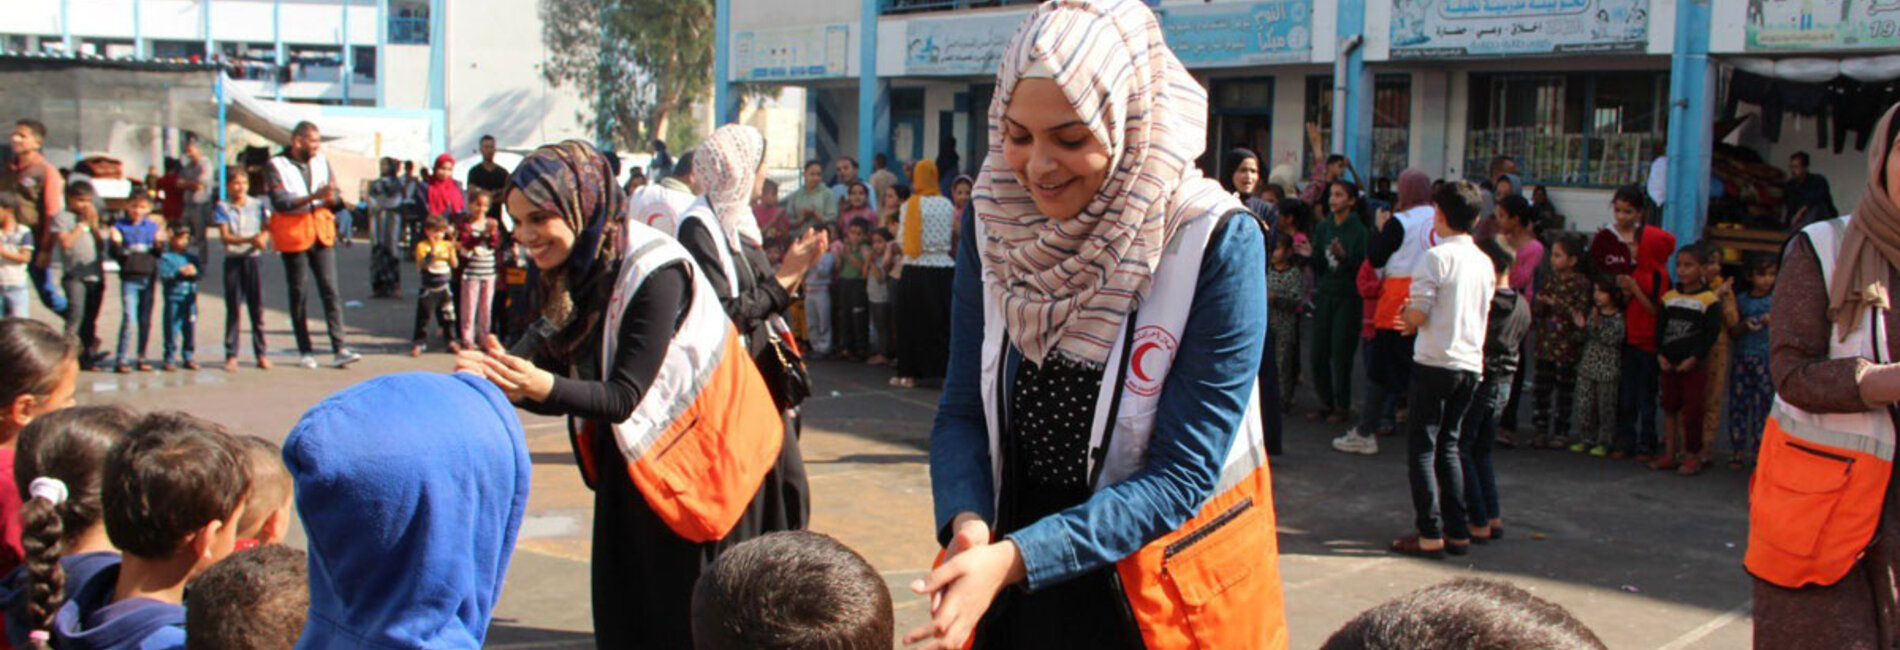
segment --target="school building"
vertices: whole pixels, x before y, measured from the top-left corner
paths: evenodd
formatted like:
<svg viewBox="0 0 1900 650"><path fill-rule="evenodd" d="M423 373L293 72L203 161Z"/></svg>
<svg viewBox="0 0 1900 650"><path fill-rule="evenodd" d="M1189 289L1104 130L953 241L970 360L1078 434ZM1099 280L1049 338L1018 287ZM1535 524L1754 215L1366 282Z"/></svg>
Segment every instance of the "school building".
<svg viewBox="0 0 1900 650"><path fill-rule="evenodd" d="M1169 45L1211 92L1207 170L1229 147L1252 147L1273 165L1290 162L1306 176L1313 163L1307 124L1317 124L1323 151L1347 153L1365 178L1394 177L1405 167L1418 167L1437 177L1482 177L1495 154L1514 155L1527 185L1544 184L1573 229L1590 229L1610 221L1609 195L1618 184L1646 182L1656 155L1668 154L1668 190L1663 223L1685 242L1699 238L1710 199L1712 176L1736 150L1757 165L1782 166L1794 150L1810 151L1816 171L1832 178L1837 204L1850 210L1864 182L1864 150L1816 146L1829 107L1780 117L1793 106L1776 96L1814 85L1839 86L1842 107L1891 89L1900 65L1889 53L1900 46L1900 14L1873 0L1684 0L1148 0L1160 16ZM722 122L734 115L732 84L770 84L805 88L807 155L819 159L887 153L899 160L935 158L942 147L955 147L968 174L980 167L998 58L1033 2L958 0L718 0L720 54L715 72ZM1750 70L1774 89L1752 96L1730 92L1735 70Z"/></svg>

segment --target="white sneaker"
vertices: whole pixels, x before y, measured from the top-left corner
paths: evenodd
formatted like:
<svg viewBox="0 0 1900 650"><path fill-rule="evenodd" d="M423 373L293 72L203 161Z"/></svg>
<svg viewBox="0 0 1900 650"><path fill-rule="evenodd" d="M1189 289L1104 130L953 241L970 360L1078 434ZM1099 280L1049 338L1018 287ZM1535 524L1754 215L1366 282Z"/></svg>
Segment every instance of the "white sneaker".
<svg viewBox="0 0 1900 650"><path fill-rule="evenodd" d="M1350 430L1345 434L1333 440L1332 445L1334 449L1341 452L1375 456L1378 452L1378 445L1375 437L1360 435L1355 428Z"/></svg>
<svg viewBox="0 0 1900 650"><path fill-rule="evenodd" d="M345 368L357 362L363 360L361 356L353 351L346 348L337 353L332 364L333 368Z"/></svg>
<svg viewBox="0 0 1900 650"><path fill-rule="evenodd" d="M300 360L299 365L305 369L315 369L319 367L317 360L313 356L305 355Z"/></svg>

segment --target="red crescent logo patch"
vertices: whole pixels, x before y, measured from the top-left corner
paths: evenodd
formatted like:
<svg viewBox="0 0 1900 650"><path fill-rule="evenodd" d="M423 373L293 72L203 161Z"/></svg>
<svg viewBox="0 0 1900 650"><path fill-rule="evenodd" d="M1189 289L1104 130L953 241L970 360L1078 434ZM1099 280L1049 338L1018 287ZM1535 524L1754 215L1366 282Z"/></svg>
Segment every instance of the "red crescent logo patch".
<svg viewBox="0 0 1900 650"><path fill-rule="evenodd" d="M1125 386L1128 391L1144 397L1152 397L1160 392L1166 376L1166 370L1171 364L1178 342L1175 336L1159 326L1147 326L1136 331L1129 359L1129 375Z"/></svg>

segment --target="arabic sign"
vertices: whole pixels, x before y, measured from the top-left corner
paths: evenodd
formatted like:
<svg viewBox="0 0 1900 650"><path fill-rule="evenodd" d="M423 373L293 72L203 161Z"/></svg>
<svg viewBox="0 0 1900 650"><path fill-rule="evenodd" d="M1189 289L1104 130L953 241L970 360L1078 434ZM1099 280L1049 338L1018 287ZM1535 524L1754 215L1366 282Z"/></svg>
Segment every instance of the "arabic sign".
<svg viewBox="0 0 1900 650"><path fill-rule="evenodd" d="M914 75L976 76L994 75L1000 66L1000 60L1012 37L1026 16L1019 11L962 18L934 19L912 19L906 25L906 73Z"/></svg>
<svg viewBox="0 0 1900 650"><path fill-rule="evenodd" d="M731 80L742 82L803 80L847 77L852 27L840 24L813 26L781 30L740 32L733 35Z"/></svg>
<svg viewBox="0 0 1900 650"><path fill-rule="evenodd" d="M1183 64L1191 68L1252 65L1270 63L1309 61L1311 57L1311 0L1277 0L1266 2L1190 5L1158 11L1167 43Z"/></svg>
<svg viewBox="0 0 1900 650"><path fill-rule="evenodd" d="M1747 50L1767 51L1890 48L1900 47L1900 0L1747 0Z"/></svg>
<svg viewBox="0 0 1900 650"><path fill-rule="evenodd" d="M1393 0L1391 50L1393 58L1420 58L1640 51L1648 44L1649 0Z"/></svg>

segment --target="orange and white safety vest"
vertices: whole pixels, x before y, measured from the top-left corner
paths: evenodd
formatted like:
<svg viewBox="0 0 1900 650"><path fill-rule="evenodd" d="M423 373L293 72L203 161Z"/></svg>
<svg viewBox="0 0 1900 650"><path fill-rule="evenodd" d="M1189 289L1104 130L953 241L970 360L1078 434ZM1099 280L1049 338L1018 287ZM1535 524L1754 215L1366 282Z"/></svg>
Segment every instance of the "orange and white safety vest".
<svg viewBox="0 0 1900 650"><path fill-rule="evenodd" d="M689 274L691 291L680 326L666 349L660 371L627 420L613 425L613 435L626 461L633 482L656 513L681 537L698 543L722 539L741 518L765 478L776 463L784 441L783 421L765 384L709 284L698 271L688 251L669 236L641 224L629 223L626 241L629 245L606 314L601 355L603 369L615 358L620 327L628 303L653 272L678 266ZM583 424L574 443L590 486L596 474L591 425Z"/></svg>
<svg viewBox="0 0 1900 650"><path fill-rule="evenodd" d="M1188 522L1117 563L1117 572L1145 646L1150 649L1225 648L1278 649L1288 646L1269 466L1259 415L1259 389L1256 383L1213 494ZM1182 225L1158 264L1149 293L1109 354L1092 427L1087 467L1093 489L1099 490L1130 478L1144 466L1155 426L1156 412L1191 310L1205 250L1223 219L1207 215ZM999 300L986 289L981 385L996 495L1002 495L1000 382L1005 362L1006 330ZM978 241L985 235L978 219Z"/></svg>
<svg viewBox="0 0 1900 650"><path fill-rule="evenodd" d="M1750 485L1750 532L1745 564L1751 575L1786 588L1835 584L1857 563L1875 536L1890 477L1896 438L1891 408L1851 413L1811 413L1794 406L1777 396L1765 426L1757 469ZM1843 338L1837 328L1829 337L1829 359L1863 358L1876 363L1888 363L1884 310L1868 310L1865 321ZM1851 215L1812 224L1803 229L1816 253L1825 286L1830 283L1839 249Z"/></svg>
<svg viewBox="0 0 1900 650"><path fill-rule="evenodd" d="M1419 263L1436 243L1434 228L1435 222L1435 209L1430 203L1393 214L1391 218L1397 220L1404 232L1404 241L1383 266L1379 298L1376 304L1373 320L1376 329L1391 330L1404 330L1403 309L1409 298L1413 272Z"/></svg>
<svg viewBox="0 0 1900 650"><path fill-rule="evenodd" d="M672 233L676 231L679 218L698 198L690 192L684 192L665 186L664 181L640 187L628 197L628 211L631 219L665 233Z"/></svg>
<svg viewBox="0 0 1900 650"><path fill-rule="evenodd" d="M333 213L320 204L314 204L302 212L273 212L269 224L273 247L282 252L291 253L305 252L320 242L324 246L335 245L336 227ZM286 192L294 197L305 197L330 184L330 166L321 153L315 153L307 164L310 176L307 181L296 165L285 155L275 156L269 161L277 175L283 182Z"/></svg>

